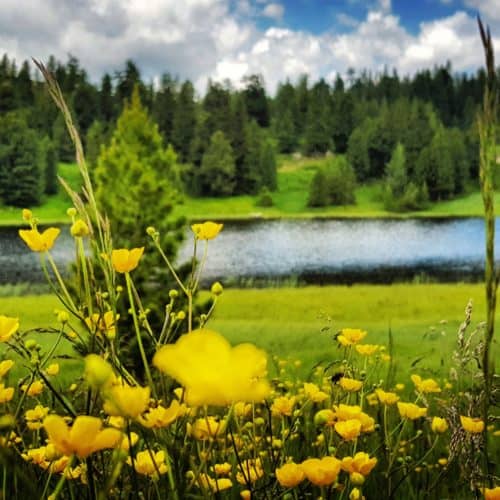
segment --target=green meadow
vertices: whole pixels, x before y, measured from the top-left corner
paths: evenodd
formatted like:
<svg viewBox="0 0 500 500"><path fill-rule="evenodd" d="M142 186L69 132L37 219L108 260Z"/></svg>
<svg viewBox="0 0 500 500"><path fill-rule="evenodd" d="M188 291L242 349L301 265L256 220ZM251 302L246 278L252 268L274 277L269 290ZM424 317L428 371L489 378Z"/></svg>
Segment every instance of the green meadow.
<svg viewBox="0 0 500 500"><path fill-rule="evenodd" d="M384 209L380 196L381 187L380 182L360 185L356 191L356 205L315 208L307 207L309 187L315 172L327 159L321 157L296 159L289 156L281 156L279 160L278 179L278 190L272 194L274 205L270 207L261 207L257 205L258 196L247 195L222 198L194 198L186 196L183 204L176 208L177 214L185 216L189 220L257 218L279 218L283 217L298 218L347 217L451 217L482 216L483 208L481 196L477 188L471 188L468 194L455 199L432 204L426 210L401 214L390 212ZM61 186L59 194L47 198L40 207L32 207L38 217L44 224L65 223L70 222L65 212L70 204L69 199ZM80 177L76 164L59 164L59 175L74 189L78 190L81 184ZM0 226L18 225L21 223L20 210L13 207L0 207ZM496 200L496 212L500 214L500 200Z"/></svg>
<svg viewBox="0 0 500 500"><path fill-rule="evenodd" d="M214 313L207 326L223 334L233 343L251 342L266 350L270 356L292 361L299 359L303 362L299 372L305 377L317 362L325 364L341 359L342 352L332 339L335 332L347 327L364 329L369 333L364 342L387 344L389 329L392 333L394 345L393 357L399 378L408 379L408 373L418 372L443 377L447 375L452 352L455 346L457 330L464 317L464 310L469 299L473 299L473 313L470 332L484 320L485 311L484 288L479 284L398 284L390 286L372 285L251 289L226 289L220 298ZM37 327L55 325L54 309L59 307L56 297L47 295L0 298L0 313L19 317L22 331ZM56 336L38 333L37 339L48 346ZM495 343L496 357L500 362L500 348ZM61 345L61 352L68 353L67 347Z"/></svg>

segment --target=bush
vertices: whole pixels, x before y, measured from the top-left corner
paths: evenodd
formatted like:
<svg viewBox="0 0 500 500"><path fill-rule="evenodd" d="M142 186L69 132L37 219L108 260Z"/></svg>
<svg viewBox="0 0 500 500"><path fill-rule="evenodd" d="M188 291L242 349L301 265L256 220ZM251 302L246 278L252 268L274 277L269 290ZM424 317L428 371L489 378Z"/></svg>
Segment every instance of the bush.
<svg viewBox="0 0 500 500"><path fill-rule="evenodd" d="M274 202L271 193L267 187L263 187L260 191L256 201L256 206L263 207L270 207L274 205Z"/></svg>

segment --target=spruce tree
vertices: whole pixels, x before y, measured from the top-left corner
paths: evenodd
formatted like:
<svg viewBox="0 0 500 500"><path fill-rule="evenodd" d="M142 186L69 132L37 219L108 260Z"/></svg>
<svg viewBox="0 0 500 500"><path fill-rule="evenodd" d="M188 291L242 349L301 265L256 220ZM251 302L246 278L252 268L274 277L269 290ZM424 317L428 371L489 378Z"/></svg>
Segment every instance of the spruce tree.
<svg viewBox="0 0 500 500"><path fill-rule="evenodd" d="M265 187L272 191L277 190L277 166L275 150L271 141L268 139L263 141L261 149L260 162L260 188Z"/></svg>
<svg viewBox="0 0 500 500"><path fill-rule="evenodd" d="M188 161L190 151L191 143L195 135L196 123L196 108L194 100L194 88L191 82L188 80L182 84L178 97L175 112L173 117L172 144L182 163Z"/></svg>

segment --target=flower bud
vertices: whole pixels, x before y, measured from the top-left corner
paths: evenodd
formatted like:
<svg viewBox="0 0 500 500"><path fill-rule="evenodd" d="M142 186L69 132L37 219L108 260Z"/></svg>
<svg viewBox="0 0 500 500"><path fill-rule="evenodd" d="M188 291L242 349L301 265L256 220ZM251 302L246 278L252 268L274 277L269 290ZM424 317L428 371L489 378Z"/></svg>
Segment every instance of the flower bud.
<svg viewBox="0 0 500 500"><path fill-rule="evenodd" d="M33 214L31 210L27 209L23 209L22 212L22 218L27 222L28 222L33 218Z"/></svg>
<svg viewBox="0 0 500 500"><path fill-rule="evenodd" d="M66 324L69 320L69 314L65 311L58 311L57 316L57 321L64 324L65 322Z"/></svg>
<svg viewBox="0 0 500 500"><path fill-rule="evenodd" d="M146 232L149 236L153 237L156 232L156 230L153 226L149 226L148 228L147 226Z"/></svg>
<svg viewBox="0 0 500 500"><path fill-rule="evenodd" d="M212 284L211 289L211 293L216 296L220 296L221 295L223 291L223 287L220 282L216 282Z"/></svg>
<svg viewBox="0 0 500 500"><path fill-rule="evenodd" d="M170 299L174 299L178 297L178 295L179 295L177 290L173 289L169 291L169 297Z"/></svg>
<svg viewBox="0 0 500 500"><path fill-rule="evenodd" d="M89 385L95 388L101 387L109 381L113 377L113 372L110 364L97 354L90 354L85 357L85 365L84 376Z"/></svg>
<svg viewBox="0 0 500 500"><path fill-rule="evenodd" d="M71 227L70 232L73 237L84 237L88 235L89 233L89 228L88 226L83 220L79 219L73 223Z"/></svg>
<svg viewBox="0 0 500 500"><path fill-rule="evenodd" d="M35 349L37 345L37 342L33 339L28 339L27 341L26 339L25 345L26 349L31 350Z"/></svg>
<svg viewBox="0 0 500 500"><path fill-rule="evenodd" d="M71 207L67 209L67 212L66 212L69 217L75 217L77 213L77 212L76 208L72 207Z"/></svg>

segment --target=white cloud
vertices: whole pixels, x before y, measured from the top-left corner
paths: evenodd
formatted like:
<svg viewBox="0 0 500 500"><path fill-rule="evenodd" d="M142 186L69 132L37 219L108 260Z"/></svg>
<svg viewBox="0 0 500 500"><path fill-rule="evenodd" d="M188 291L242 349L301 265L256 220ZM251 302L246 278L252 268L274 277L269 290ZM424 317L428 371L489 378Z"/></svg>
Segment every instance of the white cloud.
<svg viewBox="0 0 500 500"><path fill-rule="evenodd" d="M344 13L340 13L336 15L336 19L338 23L344 26L351 27L351 28L359 26L360 22L359 20L355 18Z"/></svg>
<svg viewBox="0 0 500 500"><path fill-rule="evenodd" d="M283 17L285 10L283 6L283 5L276 3L270 3L263 9L262 14L263 16L275 19L276 20L281 20Z"/></svg>
<svg viewBox="0 0 500 500"><path fill-rule="evenodd" d="M500 21L500 6L498 0L464 0L464 4L468 7L476 10L480 14L487 20L492 22L496 21Z"/></svg>
<svg viewBox="0 0 500 500"><path fill-rule="evenodd" d="M95 81L106 71L111 72L122 69L125 59L130 58L136 61L146 79L156 78L164 71L193 80L199 92L204 92L209 77L219 80L230 78L235 85L241 84L242 77L254 73L262 74L270 91L274 91L278 82L287 79L296 80L302 73L309 73L311 82L321 77L333 78L336 73L345 74L349 67L374 71L396 68L400 75L412 74L419 69L451 61L456 71L474 70L484 63L475 17L459 10L450 16L421 24L415 35L403 27L402 19L391 13L391 2L387 0L370 1L371 9L363 19L358 20L338 14L337 21L348 27L348 32L336 33L333 28L323 33L314 33L286 28L284 24L262 31L258 28L256 16L260 10L281 4L274 2L239 0L125 0L0 0L2 6L0 20L0 54L6 52L19 61L33 57L45 60L52 54L65 61L68 53L76 55ZM465 0L469 6L480 3L484 14L492 24L492 33L500 32L500 21L490 21L497 11L493 7L499 0ZM500 39L494 39L498 52Z"/></svg>

